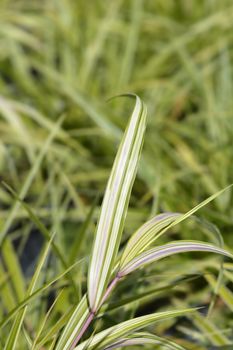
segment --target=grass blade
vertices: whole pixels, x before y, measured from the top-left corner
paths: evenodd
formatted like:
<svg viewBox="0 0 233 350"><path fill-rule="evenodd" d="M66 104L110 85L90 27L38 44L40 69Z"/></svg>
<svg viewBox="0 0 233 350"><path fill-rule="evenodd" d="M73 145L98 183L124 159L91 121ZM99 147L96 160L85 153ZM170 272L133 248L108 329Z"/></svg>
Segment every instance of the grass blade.
<svg viewBox="0 0 233 350"><path fill-rule="evenodd" d="M103 202L91 259L88 280L88 298L91 309L95 311L99 306L111 276L119 246L126 212L132 187L136 173L139 158L143 141L145 127L146 109L142 101L137 96L134 110L117 154L107 186Z"/></svg>
<svg viewBox="0 0 233 350"><path fill-rule="evenodd" d="M19 333L21 329L26 312L27 308L26 304L19 312L14 322L13 327L12 327L4 349L5 350L12 350L16 349ZM50 249L52 238L51 238L50 242L48 242L40 259L37 267L27 291L27 296L29 296L34 292L36 284L40 274L45 261L48 255Z"/></svg>
<svg viewBox="0 0 233 350"><path fill-rule="evenodd" d="M4 327L9 321L13 316L17 314L17 312L25 306L31 301L35 299L36 297L40 295L55 283L68 273L75 267L83 261L83 259L79 261L72 265L66 270L54 278L46 284L38 289L28 296L26 297L20 302L5 316L3 320L0 321L0 329Z"/></svg>
<svg viewBox="0 0 233 350"><path fill-rule="evenodd" d="M57 134L64 119L63 115L57 122L54 128L49 135L45 143L43 148L40 151L37 157L34 162L32 167L21 189L19 196L22 200L24 199L34 179L37 174L39 168L50 146ZM20 203L16 202L13 206L7 219L5 223L2 231L0 234L0 247L1 245L3 240L8 231L9 230L19 208Z"/></svg>
<svg viewBox="0 0 233 350"><path fill-rule="evenodd" d="M82 328L87 318L89 313L89 309L87 300L87 296L85 295L75 309L66 325L56 346L56 350L68 350L72 344L77 334Z"/></svg>
<svg viewBox="0 0 233 350"><path fill-rule="evenodd" d="M220 195L228 189L232 187L231 185L215 193L200 203L185 214L175 213L166 213L158 215L153 218L136 231L127 244L122 256L120 266L124 266L139 254L143 252L147 247L160 237L171 228L176 225L182 222L186 219L190 217L196 212L203 207Z"/></svg>
<svg viewBox="0 0 233 350"><path fill-rule="evenodd" d="M139 317L120 323L117 325L107 329L95 335L89 344L88 350L96 349L99 344L103 348L108 346L114 342L120 339L124 336L154 323L160 321L170 318L181 316L189 313L194 312L195 309L182 309L184 310L170 311L160 312L154 313L144 316ZM75 348L75 350L83 350L88 340L82 343Z"/></svg>
<svg viewBox="0 0 233 350"><path fill-rule="evenodd" d="M155 235L164 230L173 222L178 218L182 216L182 214L176 213L165 213L157 215L140 227L132 236L129 240L125 248L122 256L120 265L122 266L131 260L143 251L147 247L153 242Z"/></svg>
<svg viewBox="0 0 233 350"><path fill-rule="evenodd" d="M130 262L127 265L120 269L119 275L124 276L141 267L161 259L178 253L189 252L194 251L211 252L220 254L228 257L233 259L233 255L225 250L210 244L202 242L194 241L180 241L178 242L166 244L162 246L153 248L141 254Z"/></svg>
<svg viewBox="0 0 233 350"><path fill-rule="evenodd" d="M1 253L10 278L12 284L18 301L22 300L25 294L25 282L22 270L19 261L18 257L13 246L12 242L10 238L6 237L6 238L2 246Z"/></svg>
<svg viewBox="0 0 233 350"><path fill-rule="evenodd" d="M126 337L123 338L109 346L104 349L105 350L110 350L125 347L137 345L142 345L146 344L151 345L158 345L159 347L158 349L162 346L167 349L172 350L185 350L183 347L173 342L155 335L147 333L135 333L130 336Z"/></svg>

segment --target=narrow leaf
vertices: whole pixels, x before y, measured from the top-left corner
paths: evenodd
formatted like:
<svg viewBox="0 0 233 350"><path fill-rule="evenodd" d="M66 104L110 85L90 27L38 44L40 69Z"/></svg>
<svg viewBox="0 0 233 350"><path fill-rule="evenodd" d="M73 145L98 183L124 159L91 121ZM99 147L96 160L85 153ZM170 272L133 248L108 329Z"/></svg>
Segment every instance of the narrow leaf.
<svg viewBox="0 0 233 350"><path fill-rule="evenodd" d="M78 333L82 328L89 314L89 309L86 295L84 295L84 296L75 309L66 325L56 346L56 350L69 350L75 338Z"/></svg>
<svg viewBox="0 0 233 350"><path fill-rule="evenodd" d="M206 205L232 186L231 185L215 193L200 203L185 214L175 213L167 213L161 214L156 216L146 223L139 228L133 235L127 244L123 253L120 264L121 267L125 266L128 262L144 251L147 247L169 230L169 229L185 220L193 215L193 214Z"/></svg>
<svg viewBox="0 0 233 350"><path fill-rule="evenodd" d="M105 350L110 350L125 347L137 345L142 345L146 344L151 345L158 345L160 350L160 346L162 346L167 349L172 350L185 350L183 347L173 342L161 337L159 337L155 335L147 333L135 333L130 336L126 337L123 338L112 344L104 349ZM98 348L95 349L98 350Z"/></svg>
<svg viewBox="0 0 233 350"><path fill-rule="evenodd" d="M19 261L18 257L13 246L13 244L10 238L8 237L7 236L2 246L1 253L11 281L18 301L20 301L24 298L25 290L25 282L22 270Z"/></svg>
<svg viewBox="0 0 233 350"><path fill-rule="evenodd" d="M30 206L20 198L17 194L9 185L4 182L3 183L3 184L8 190L23 207L27 213L32 222L33 222L43 235L48 242L49 242L51 241L51 248L52 248L54 253L59 259L64 269L68 269L68 265L59 246L52 239L52 242L51 239L51 234L44 224L34 212ZM76 285L70 273L67 274L67 279L70 283L73 288L74 292L78 295L78 293Z"/></svg>
<svg viewBox="0 0 233 350"><path fill-rule="evenodd" d="M142 101L136 95L136 104L116 157L107 186L103 202L95 240L91 260L88 278L88 296L90 307L94 312L99 307L110 278L119 246L124 223L130 195L132 187L135 177L139 158L142 146L145 127L146 109Z"/></svg>
<svg viewBox="0 0 233 350"><path fill-rule="evenodd" d="M182 316L195 311L195 309L182 309L184 310L171 311L159 312L139 317L123 322L117 325L107 329L95 335L92 339L88 346L88 350L96 349L97 346L101 344L101 348L105 348L111 344L115 341L117 341L126 335L130 334L132 332L150 325L158 321L161 321L166 319L175 317ZM74 349L77 350L81 350L85 349L86 343L87 345L88 340L83 342Z"/></svg>
<svg viewBox="0 0 233 350"><path fill-rule="evenodd" d="M123 266L135 257L140 253L153 242L155 235L165 229L173 222L178 218L180 218L184 214L174 213L164 213L155 216L150 220L141 226L132 236L129 240L124 250L121 260L120 265Z"/></svg>
<svg viewBox="0 0 233 350"><path fill-rule="evenodd" d="M28 296L25 297L22 301L18 303L16 307L11 310L4 318L4 319L0 321L0 329L4 327L10 320L13 316L17 314L17 312L18 312L32 300L33 300L38 296L40 295L46 290L58 281L62 279L62 277L66 275L68 273L75 267L83 261L83 259L81 259L74 264L72 265L66 270L41 287L32 293Z"/></svg>
<svg viewBox="0 0 233 350"><path fill-rule="evenodd" d="M153 248L141 254L130 262L123 268L120 270L119 275L124 276L141 267L166 257L172 255L179 253L195 251L212 252L227 256L233 259L233 255L223 249L219 248L207 243L195 241L180 241L177 242L166 244L162 246Z"/></svg>
<svg viewBox="0 0 233 350"><path fill-rule="evenodd" d="M24 199L37 174L42 162L48 151L53 141L60 129L60 127L64 119L64 115L63 117L59 118L54 127L54 128L49 135L39 153L33 164L33 165L24 182L21 189L19 196L22 200ZM8 217L4 225L3 229L0 233L0 245L2 244L3 240L11 226L11 225L14 220L16 216L16 214L19 208L20 203L16 202L12 207Z"/></svg>
<svg viewBox="0 0 233 350"><path fill-rule="evenodd" d="M14 321L13 327L12 327L5 346L4 349L7 350L12 350L16 348L18 338L26 312L27 308L26 304L19 312L17 316ZM50 241L51 242L48 242L40 259L37 267L27 291L27 296L29 296L34 292L37 281L41 272L41 270L49 252L50 247L52 239L52 237Z"/></svg>

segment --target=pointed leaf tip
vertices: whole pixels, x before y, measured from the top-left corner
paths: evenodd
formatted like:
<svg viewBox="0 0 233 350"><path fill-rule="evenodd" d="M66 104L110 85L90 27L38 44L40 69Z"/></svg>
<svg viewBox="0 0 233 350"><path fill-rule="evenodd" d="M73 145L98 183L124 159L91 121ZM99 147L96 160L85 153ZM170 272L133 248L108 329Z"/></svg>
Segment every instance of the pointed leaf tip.
<svg viewBox="0 0 233 350"><path fill-rule="evenodd" d="M91 309L94 310L98 309L110 279L118 250L120 242L131 190L135 178L142 146L143 142L146 120L146 107L139 97L135 96L136 100L135 106L115 159L110 177L108 182L103 201L94 244L91 259L88 277L88 298Z"/></svg>

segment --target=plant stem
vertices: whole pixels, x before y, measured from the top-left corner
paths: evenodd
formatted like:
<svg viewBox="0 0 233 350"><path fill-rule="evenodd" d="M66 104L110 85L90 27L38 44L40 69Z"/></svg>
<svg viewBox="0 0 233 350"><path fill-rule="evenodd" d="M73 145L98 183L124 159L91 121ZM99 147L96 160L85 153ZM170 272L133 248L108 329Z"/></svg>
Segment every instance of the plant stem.
<svg viewBox="0 0 233 350"><path fill-rule="evenodd" d="M110 283L101 301L100 306L101 307L107 299L112 291L115 287L119 280L120 280L121 276L117 274L115 277Z"/></svg>
<svg viewBox="0 0 233 350"><path fill-rule="evenodd" d="M70 348L70 350L73 350L76 346L76 345L79 341L88 328L93 319L95 315L95 313L94 312L90 312L81 330L75 339L73 343Z"/></svg>
<svg viewBox="0 0 233 350"><path fill-rule="evenodd" d="M98 310L90 310L89 314L80 331L72 344L70 348L70 350L72 350L74 349L81 338L86 331L93 320ZM118 281L120 280L121 276L117 274L114 279L110 282L102 299L100 305L98 309L102 306L109 296L112 291L115 287Z"/></svg>

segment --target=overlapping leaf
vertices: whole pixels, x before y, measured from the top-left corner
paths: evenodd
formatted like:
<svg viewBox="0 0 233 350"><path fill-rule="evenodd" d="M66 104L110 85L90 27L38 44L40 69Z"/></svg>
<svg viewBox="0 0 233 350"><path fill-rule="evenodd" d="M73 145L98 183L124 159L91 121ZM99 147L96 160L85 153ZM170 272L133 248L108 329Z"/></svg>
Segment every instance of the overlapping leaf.
<svg viewBox="0 0 233 350"><path fill-rule="evenodd" d="M178 218L182 217L182 214L176 213L165 213L157 215L140 227L132 236L129 240L125 248L122 256L120 265L122 266L136 256L152 243L158 233L162 231L167 229L170 225L172 223Z"/></svg>
<svg viewBox="0 0 233 350"><path fill-rule="evenodd" d="M185 214L175 213L167 213L159 214L143 225L133 234L131 238L128 242L124 250L121 260L120 264L121 268L123 267L139 254L146 250L146 248L150 245L157 239L163 235L168 230L191 216L200 209L216 198L232 186L231 185L215 193L200 203Z"/></svg>
<svg viewBox="0 0 233 350"><path fill-rule="evenodd" d="M141 329L158 321L161 321L170 318L181 316L192 312L196 309L182 309L184 310L169 311L153 313L151 314L139 317L123 322L105 330L95 335L89 343L88 346L88 350L97 349L103 349L117 341L119 341L123 337L139 329ZM84 350L88 340L82 343L75 348L75 350Z"/></svg>
<svg viewBox="0 0 233 350"><path fill-rule="evenodd" d="M87 300L87 296L85 295L79 303L77 307L75 309L66 325L58 342L56 346L56 350L69 350L77 334L80 330L84 324L88 316L89 312L88 304Z"/></svg>

